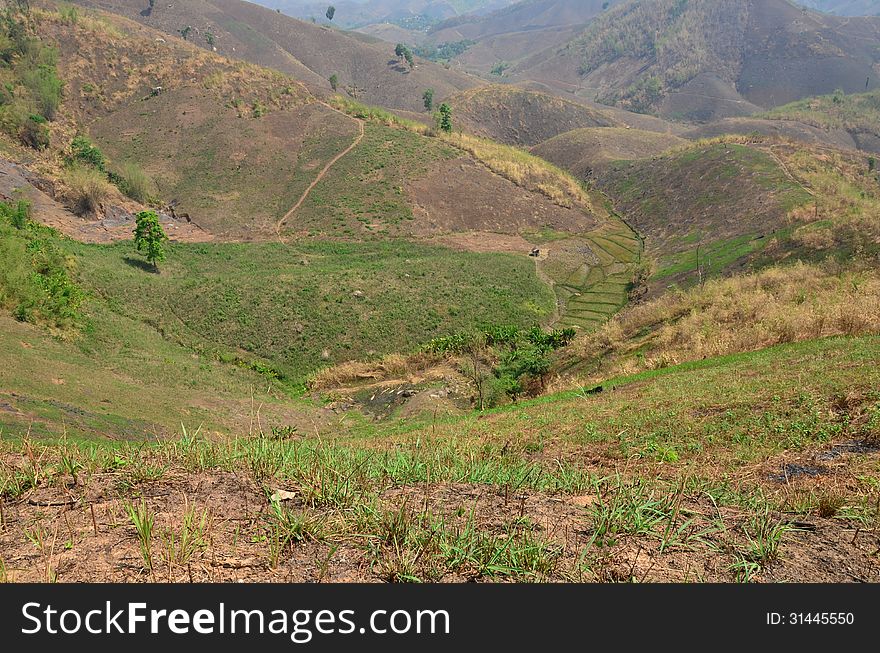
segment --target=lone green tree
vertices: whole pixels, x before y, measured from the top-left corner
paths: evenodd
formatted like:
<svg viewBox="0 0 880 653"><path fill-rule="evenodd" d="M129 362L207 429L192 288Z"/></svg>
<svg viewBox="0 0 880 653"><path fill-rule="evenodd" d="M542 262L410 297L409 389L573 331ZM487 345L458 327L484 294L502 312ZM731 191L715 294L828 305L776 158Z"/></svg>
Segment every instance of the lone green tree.
<svg viewBox="0 0 880 653"><path fill-rule="evenodd" d="M327 20L332 21L335 15L336 10L335 6L331 5L327 8L326 14Z"/></svg>
<svg viewBox="0 0 880 653"><path fill-rule="evenodd" d="M333 91L337 91L338 87L338 77L335 73L330 76L329 80L331 87Z"/></svg>
<svg viewBox="0 0 880 653"><path fill-rule="evenodd" d="M158 272L158 263L166 260L164 245L168 240L160 223L157 213L151 210L146 210L137 214L134 235L135 245L138 251L143 254Z"/></svg>
<svg viewBox="0 0 880 653"><path fill-rule="evenodd" d="M398 59L403 59L408 65L410 69L414 68L415 64L413 54L409 47L401 43L398 43L395 48L395 54Z"/></svg>
<svg viewBox="0 0 880 653"><path fill-rule="evenodd" d="M434 95L434 90L430 88L425 91L423 95L424 105L426 111L430 111L433 109Z"/></svg>
<svg viewBox="0 0 880 653"><path fill-rule="evenodd" d="M442 103L439 107L437 115L437 123L440 130L446 133L451 133L453 130L452 113L452 109L450 105L446 103Z"/></svg>

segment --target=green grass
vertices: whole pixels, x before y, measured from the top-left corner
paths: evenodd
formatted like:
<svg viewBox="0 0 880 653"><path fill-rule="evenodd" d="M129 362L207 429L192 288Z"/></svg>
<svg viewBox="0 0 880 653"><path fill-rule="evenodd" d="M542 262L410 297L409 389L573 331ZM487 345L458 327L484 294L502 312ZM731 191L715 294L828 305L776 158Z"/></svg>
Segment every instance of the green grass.
<svg viewBox="0 0 880 653"><path fill-rule="evenodd" d="M778 346L764 350L699 361L606 381L601 395L589 395L577 390L523 402L479 415L451 419L426 427L417 423L401 430L392 443L424 441L432 433L441 433L441 443L458 448L460 457L478 443L484 456L502 449L513 454L536 448L544 453L548 473L554 462L587 446L593 449L613 471L614 461L631 460L634 468L656 461L666 461L698 473L709 460L731 472L739 467L787 451L798 451L849 436L859 426L842 419L830 408L839 397L858 394L866 407L880 407L880 369L874 364L880 354L880 337L864 338L837 338ZM365 425L366 431L377 436L376 426Z"/></svg>
<svg viewBox="0 0 880 653"><path fill-rule="evenodd" d="M72 279L72 266L65 256L56 232L30 221L30 204L24 200L14 203L0 202L0 258L4 262L0 272L0 308L10 310L17 319L60 329L70 328L81 320L80 307L84 298L81 290Z"/></svg>
<svg viewBox="0 0 880 653"><path fill-rule="evenodd" d="M640 260L642 246L637 236L619 218L611 217L597 228L583 235L550 242L550 259L541 262L542 270L553 281L560 308L560 326L592 330L599 326L626 304L634 265Z"/></svg>
<svg viewBox="0 0 880 653"><path fill-rule="evenodd" d="M653 277L655 281L697 272L699 267L703 266L703 272L706 278L718 276L736 262L763 249L770 239L753 234L749 234L734 238L701 244L698 257L697 245L693 245L691 249L661 258L660 267ZM698 280L692 274L689 278L694 283Z"/></svg>
<svg viewBox="0 0 880 653"><path fill-rule="evenodd" d="M127 259L135 256L128 244L107 247L67 244L82 269L83 282L95 291L115 314L149 324L170 339L211 356L262 361L288 379L302 380L311 372L330 363L411 350L434 337L466 329L476 323L532 326L550 314L550 292L537 278L530 260L510 255L463 253L400 242L356 244L314 242L291 247L274 244L175 245L161 275L151 275Z"/></svg>
<svg viewBox="0 0 880 653"><path fill-rule="evenodd" d="M428 173L432 162L456 158L460 152L435 139L430 139L412 132L372 123L365 124L365 138L354 150L338 161L312 192L302 207L285 227L289 230L314 236L325 235L348 238L371 239L404 234L413 218L410 200L405 189L407 182Z"/></svg>
<svg viewBox="0 0 880 653"><path fill-rule="evenodd" d="M7 504L26 507L23 497L35 486L45 491L112 481L117 494L109 499L121 513L125 548L147 573L171 580L189 562L243 545L248 561L257 554L270 571L301 564L303 552L318 549L326 567L339 547L363 557L373 578L393 582L460 580L637 580L614 574L616 556L637 544L658 560L668 553L718 565L725 580L755 580L788 556L792 514L808 516L833 509L836 519L870 528L878 516L869 491L878 483L869 455L835 471L849 479L847 497L775 486L766 478L784 454L792 455L863 435L864 423L840 414L840 397L847 397L851 417L880 407L879 337L811 341L673 367L609 381L602 395L573 391L465 417L383 423L358 421L330 439L308 434L286 442L262 437L227 439L202 438L192 434L158 443L78 443L64 439L46 449L30 441L0 443L2 458L18 462L0 465L0 495ZM226 530L203 495L157 501L145 490L157 483L177 488L195 478L214 483L256 488L253 518ZM26 528L11 526L10 538L27 538L40 551L48 529L42 515ZM551 526L536 508L563 504L565 530ZM92 524L81 519L72 545L88 550ZM264 502L280 487L295 500ZM171 517L153 522L161 505ZM53 559L43 555L48 577ZM571 547L568 528L578 535ZM101 512L100 529L110 527Z"/></svg>
<svg viewBox="0 0 880 653"><path fill-rule="evenodd" d="M295 398L309 373L336 362L370 358L400 351L414 351L430 339L479 325L509 324L526 328L544 322L552 309L552 291L537 278L532 260L505 254L473 254L394 241L368 244L314 242L294 247L275 244L174 245L160 275L151 273L129 243L110 246L87 245L51 236L47 241L76 271L76 284L86 295L79 327L66 330L66 341L51 339L46 333L7 318L0 340L0 399L10 407L0 411L0 425L8 436L30 431L44 438L65 430L73 437L133 439L162 437L177 430L180 423L220 432L256 428L253 415L264 402L262 428L304 422L303 406Z"/></svg>
<svg viewBox="0 0 880 653"><path fill-rule="evenodd" d="M771 110L756 117L777 120L795 120L826 129L842 129L850 131L876 133L880 122L880 91L876 90L867 93L846 95L841 93L803 99Z"/></svg>

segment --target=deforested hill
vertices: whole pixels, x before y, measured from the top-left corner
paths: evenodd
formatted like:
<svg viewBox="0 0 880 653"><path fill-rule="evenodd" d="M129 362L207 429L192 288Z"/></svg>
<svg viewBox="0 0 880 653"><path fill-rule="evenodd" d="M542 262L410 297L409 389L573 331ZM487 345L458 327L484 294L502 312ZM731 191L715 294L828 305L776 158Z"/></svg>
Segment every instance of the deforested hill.
<svg viewBox="0 0 880 653"><path fill-rule="evenodd" d="M812 12L785 0L730 2L719 0L645 0L626 2L598 16L579 36L562 47L539 52L509 70L513 78L538 80L607 103L642 112L656 112L666 117L702 122L745 115L810 96L830 93L839 88L848 94L878 88L875 67L880 58L876 44L880 35L880 18L843 18Z"/></svg>
<svg viewBox="0 0 880 653"><path fill-rule="evenodd" d="M548 227L574 235L597 227L606 214L575 183L540 160L493 142L463 136L433 137L425 125L403 121L385 110L375 109L340 95L325 100L315 96L299 79L270 69L232 60L115 14L80 8L78 18L68 20L55 10L41 12L35 28L42 43L66 55L58 59L57 72L64 91L57 121L47 128L48 144L36 153L30 150L9 162L11 166L36 156L47 193L32 187L32 200L53 210L39 214L42 220L81 240L106 242L129 237L132 210L117 212L117 200L103 196L83 209L77 206L75 190L83 184L68 167L74 137L100 169L73 172L99 188L135 169L143 190L139 199L185 221L185 228L198 228L197 240L242 241L275 241L280 237L324 237L360 242L401 238L424 240L481 232L506 235L488 250L528 252L534 243L521 237ZM10 191L22 174L15 171L0 187ZM474 245L457 241L454 246L472 250ZM465 191L470 202L458 201Z"/></svg>
<svg viewBox="0 0 880 653"><path fill-rule="evenodd" d="M594 127L611 127L617 124L613 118L589 107L561 98L508 85L489 85L466 91L450 97L447 101L453 109L456 120L466 131L512 145L531 146L571 130Z"/></svg>
<svg viewBox="0 0 880 653"><path fill-rule="evenodd" d="M607 2L603 0L523 0L503 9L484 15L471 15L454 18L439 24L430 31L428 37L433 43L464 43L469 46L455 58L455 63L480 74L500 73L520 60L550 48L555 48L576 37L588 22L618 0Z"/></svg>
<svg viewBox="0 0 880 653"><path fill-rule="evenodd" d="M794 120L830 132L840 131L849 136L856 148L873 152L880 152L880 90L868 93L848 95L838 92L831 95L806 99L777 108L767 113L765 118L778 121Z"/></svg>
<svg viewBox="0 0 880 653"><path fill-rule="evenodd" d="M432 87L439 98L475 86L479 81L465 74L416 58L414 68L395 55L395 45L369 37L295 19L259 5L239 0L190 0L174 3L157 3L151 10L146 0L75 0L76 4L113 12L169 34L170 38L183 39L224 56L266 66L294 76L317 90L331 91L330 77L334 76L338 90L366 103L413 111L423 109L422 93Z"/></svg>

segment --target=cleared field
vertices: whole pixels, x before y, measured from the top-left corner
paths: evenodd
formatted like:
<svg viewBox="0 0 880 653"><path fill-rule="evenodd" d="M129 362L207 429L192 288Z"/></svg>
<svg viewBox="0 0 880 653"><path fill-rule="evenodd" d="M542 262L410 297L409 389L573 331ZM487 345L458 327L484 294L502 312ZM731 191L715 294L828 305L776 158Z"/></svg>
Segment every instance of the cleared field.
<svg viewBox="0 0 880 653"><path fill-rule="evenodd" d="M610 127L617 124L615 120L589 107L550 95L511 86L492 85L468 90L448 98L456 120L467 132L510 145L530 147L566 132L583 128L600 127Z"/></svg>

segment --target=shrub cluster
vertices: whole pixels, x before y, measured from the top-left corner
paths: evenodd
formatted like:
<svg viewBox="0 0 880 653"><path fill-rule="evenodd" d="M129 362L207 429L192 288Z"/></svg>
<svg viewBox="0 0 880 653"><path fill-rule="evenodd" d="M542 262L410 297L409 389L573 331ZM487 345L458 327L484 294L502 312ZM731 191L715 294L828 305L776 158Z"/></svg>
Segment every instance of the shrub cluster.
<svg viewBox="0 0 880 653"><path fill-rule="evenodd" d="M0 260L4 261L0 269L0 306L12 311L17 320L64 328L79 323L84 293L74 282L69 272L71 264L54 242L54 231L30 221L30 205L27 201L21 200L17 202L0 202Z"/></svg>

